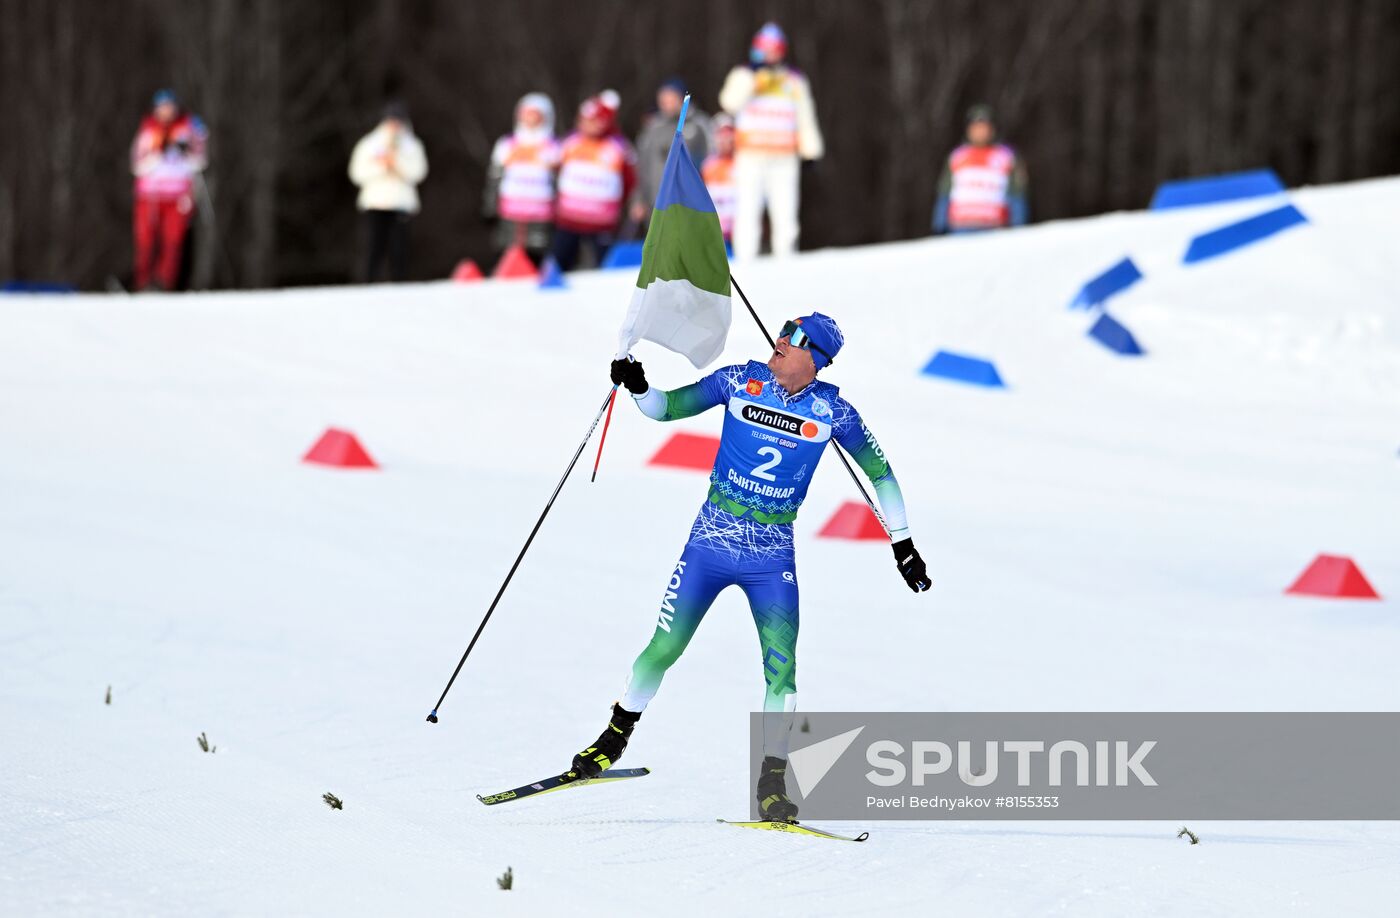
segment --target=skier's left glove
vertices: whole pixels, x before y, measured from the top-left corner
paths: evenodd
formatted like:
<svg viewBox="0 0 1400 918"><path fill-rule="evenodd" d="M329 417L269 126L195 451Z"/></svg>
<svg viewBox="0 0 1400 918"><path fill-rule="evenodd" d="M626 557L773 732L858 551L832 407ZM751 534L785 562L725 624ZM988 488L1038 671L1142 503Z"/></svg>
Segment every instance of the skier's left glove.
<svg viewBox="0 0 1400 918"><path fill-rule="evenodd" d="M931 581L927 573L925 564L918 551L914 547L912 539L905 539L892 545L898 569L912 591L917 593L928 590L931 585Z"/></svg>
<svg viewBox="0 0 1400 918"><path fill-rule="evenodd" d="M612 361L610 368L610 377L614 385L624 385L634 396L640 396L646 393L649 388L641 362L629 359Z"/></svg>

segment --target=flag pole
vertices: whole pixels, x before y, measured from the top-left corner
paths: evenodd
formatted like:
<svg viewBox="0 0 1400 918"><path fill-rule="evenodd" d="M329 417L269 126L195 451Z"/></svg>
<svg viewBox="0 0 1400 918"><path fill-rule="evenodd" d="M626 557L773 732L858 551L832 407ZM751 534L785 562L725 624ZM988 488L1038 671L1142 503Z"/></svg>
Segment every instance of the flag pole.
<svg viewBox="0 0 1400 918"><path fill-rule="evenodd" d="M691 98L690 93L687 92L684 96L676 130L676 134L682 134L683 128Z"/></svg>
<svg viewBox="0 0 1400 918"><path fill-rule="evenodd" d="M840 445L833 440L837 455L868 506L886 533L887 537L891 536L888 525L853 469ZM731 273L730 280L732 285L741 298L765 339L771 348L776 348L776 343L763 324L751 303Z"/></svg>

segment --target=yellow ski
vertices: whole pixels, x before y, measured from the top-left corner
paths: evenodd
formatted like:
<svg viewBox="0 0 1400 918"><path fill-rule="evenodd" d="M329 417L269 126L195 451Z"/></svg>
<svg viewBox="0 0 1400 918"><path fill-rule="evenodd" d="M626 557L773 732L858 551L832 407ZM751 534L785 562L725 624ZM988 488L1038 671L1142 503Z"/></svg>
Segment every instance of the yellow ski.
<svg viewBox="0 0 1400 918"><path fill-rule="evenodd" d="M863 832L859 835L854 837L842 835L802 824L798 822L760 821L734 821L722 819L718 819L718 823L741 827L798 834L822 838L853 842L864 842L869 836L869 832Z"/></svg>

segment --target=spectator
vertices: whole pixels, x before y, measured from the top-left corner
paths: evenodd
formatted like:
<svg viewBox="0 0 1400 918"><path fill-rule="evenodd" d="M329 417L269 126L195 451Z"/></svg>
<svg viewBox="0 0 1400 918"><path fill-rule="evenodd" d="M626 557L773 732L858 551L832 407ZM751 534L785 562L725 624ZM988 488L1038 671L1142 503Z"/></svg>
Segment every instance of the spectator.
<svg viewBox="0 0 1400 918"><path fill-rule="evenodd" d="M701 168L701 174L716 210L726 242L732 240L735 206L735 189L733 177L735 130L733 119L722 113L713 118L713 129L714 151L704 161Z"/></svg>
<svg viewBox="0 0 1400 918"><path fill-rule="evenodd" d="M788 46L782 30L772 22L764 25L754 37L750 51L751 63L731 70L720 93L720 106L736 118L736 150L734 167L737 198L733 238L736 258L756 256L760 247L763 213L766 204L771 232L771 251L776 255L788 255L796 250L799 232L800 160L815 161L823 156L823 141L816 119L814 105L806 77L784 63Z"/></svg>
<svg viewBox="0 0 1400 918"><path fill-rule="evenodd" d="M522 245L538 262L550 247L555 205L555 174L560 162L561 147L554 134L555 114L553 104L546 94L535 92L522 97L516 105L514 131L500 138L493 149L483 200L484 216L498 221L493 236L498 253L513 244Z"/></svg>
<svg viewBox="0 0 1400 918"><path fill-rule="evenodd" d="M406 280L409 256L408 224L413 214L420 210L420 202L416 187L427 176L428 166L423 146L413 132L406 108L400 102L391 102L385 109L380 123L357 143L353 151L348 171L351 181L360 188L356 206L363 212L367 238L367 253L363 275L365 282L375 282L381 266L387 257L390 277L395 282Z"/></svg>
<svg viewBox="0 0 1400 918"><path fill-rule="evenodd" d="M941 175L932 223L934 233L962 233L1026 224L1028 216L1027 197L1028 180L1025 168L1011 147L995 142L996 131L992 108L980 103L969 109L965 143L956 148L949 156Z"/></svg>
<svg viewBox="0 0 1400 918"><path fill-rule="evenodd" d="M564 140L559 174L555 230L552 253L560 268L566 271L575 268L582 243L588 242L596 262L600 263L616 237L625 202L630 196L636 181L635 152L630 144L616 132L615 94L604 93L588 99L580 106L576 131Z"/></svg>
<svg viewBox="0 0 1400 918"><path fill-rule="evenodd" d="M131 166L135 180L133 220L135 254L133 284L136 290L146 289L154 282L158 289L177 290L185 242L194 208L194 182L206 165L205 152L207 133L199 118L182 110L174 93L169 90L161 90L154 95L151 112L143 118L132 145Z"/></svg>
<svg viewBox="0 0 1400 918"><path fill-rule="evenodd" d="M630 217L643 234L659 190L662 175L687 90L683 80L673 76L661 84L656 97L657 111L646 119L637 139L638 181L631 203ZM701 164L709 151L711 126L710 117L691 102L683 132L685 144L694 163Z"/></svg>

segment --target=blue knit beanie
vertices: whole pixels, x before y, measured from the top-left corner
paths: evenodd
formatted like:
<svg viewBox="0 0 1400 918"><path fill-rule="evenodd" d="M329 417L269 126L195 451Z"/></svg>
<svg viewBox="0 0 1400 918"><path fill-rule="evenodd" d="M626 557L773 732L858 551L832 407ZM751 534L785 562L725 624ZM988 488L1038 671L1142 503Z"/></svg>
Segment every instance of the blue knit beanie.
<svg viewBox="0 0 1400 918"><path fill-rule="evenodd" d="M824 354L814 349L811 352L816 369L820 370L834 359L844 343L844 336L834 319L818 311L796 319L802 330Z"/></svg>

